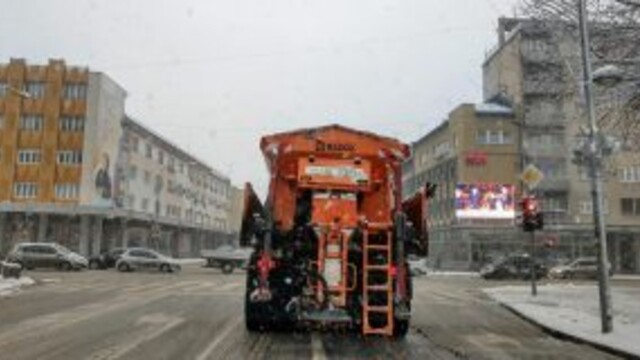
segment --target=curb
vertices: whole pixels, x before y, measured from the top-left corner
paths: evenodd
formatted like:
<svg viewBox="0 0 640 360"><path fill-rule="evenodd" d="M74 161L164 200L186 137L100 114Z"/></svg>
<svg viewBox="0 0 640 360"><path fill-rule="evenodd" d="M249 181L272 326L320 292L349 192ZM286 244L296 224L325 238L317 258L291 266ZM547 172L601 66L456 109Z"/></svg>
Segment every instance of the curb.
<svg viewBox="0 0 640 360"><path fill-rule="evenodd" d="M516 309L502 302L495 299L491 299L496 302L502 307L506 309L520 318L542 329L544 332L556 337L564 338L576 343L588 345L608 353L627 359L633 359L640 360L640 357L634 354L629 353L624 350L607 345L596 343L578 336L566 333L541 323L525 315Z"/></svg>

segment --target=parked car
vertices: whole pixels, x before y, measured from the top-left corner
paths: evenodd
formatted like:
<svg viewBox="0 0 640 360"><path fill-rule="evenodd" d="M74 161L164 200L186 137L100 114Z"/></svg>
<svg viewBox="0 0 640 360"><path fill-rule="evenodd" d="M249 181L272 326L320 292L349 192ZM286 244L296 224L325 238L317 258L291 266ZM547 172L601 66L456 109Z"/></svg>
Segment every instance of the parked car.
<svg viewBox="0 0 640 360"><path fill-rule="evenodd" d="M568 264L556 266L550 269L549 274L549 278L555 278L570 279L575 278L594 279L598 279L598 259L594 257L582 257L568 263ZM611 266L608 266L608 270L610 277L612 274Z"/></svg>
<svg viewBox="0 0 640 360"><path fill-rule="evenodd" d="M522 255L513 255L501 258L481 268L479 275L485 279L531 279L531 257L526 254ZM537 279L545 277L547 273L547 268L539 262L535 262L535 275Z"/></svg>
<svg viewBox="0 0 640 360"><path fill-rule="evenodd" d="M85 268L89 265L86 258L72 251L61 245L54 243L20 243L15 245L11 252L7 255L7 261L19 264L25 269L44 268L57 268L61 270L77 270Z"/></svg>
<svg viewBox="0 0 640 360"><path fill-rule="evenodd" d="M88 265L90 269L106 269L115 267L116 262L122 254L126 249L122 248L116 248L109 251L105 251L96 256L89 258L89 265Z"/></svg>
<svg viewBox="0 0 640 360"><path fill-rule="evenodd" d="M426 258L420 257L414 255L410 255L407 257L407 261L409 268L410 274L413 276L419 276L426 275L428 271L427 272L427 267Z"/></svg>
<svg viewBox="0 0 640 360"><path fill-rule="evenodd" d="M224 274L229 274L233 272L235 268L239 268L246 269L250 257L253 250L252 248L235 248L228 245L224 245L212 250L201 250L201 257L206 260L205 267L220 268Z"/></svg>
<svg viewBox="0 0 640 360"><path fill-rule="evenodd" d="M142 248L129 248L124 251L116 262L116 268L122 272L126 272L136 270L153 270L163 272L175 272L181 270L181 266L177 260L159 253L150 249Z"/></svg>

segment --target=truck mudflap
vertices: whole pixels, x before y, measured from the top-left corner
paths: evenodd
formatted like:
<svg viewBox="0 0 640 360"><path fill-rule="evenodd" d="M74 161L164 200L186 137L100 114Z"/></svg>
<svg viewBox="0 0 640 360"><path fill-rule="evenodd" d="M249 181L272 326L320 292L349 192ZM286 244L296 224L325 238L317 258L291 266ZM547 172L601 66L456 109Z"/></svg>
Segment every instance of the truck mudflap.
<svg viewBox="0 0 640 360"><path fill-rule="evenodd" d="M409 306L405 303L404 302L402 303L396 304L394 310L394 315L395 319L400 320L410 320L411 316L411 310Z"/></svg>

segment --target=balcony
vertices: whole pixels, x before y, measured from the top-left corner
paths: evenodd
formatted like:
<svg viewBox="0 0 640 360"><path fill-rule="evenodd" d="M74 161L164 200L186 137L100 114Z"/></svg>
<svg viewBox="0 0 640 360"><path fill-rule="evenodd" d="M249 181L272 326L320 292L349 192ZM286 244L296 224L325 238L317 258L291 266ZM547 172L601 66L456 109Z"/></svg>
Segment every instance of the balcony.
<svg viewBox="0 0 640 360"><path fill-rule="evenodd" d="M550 127L563 128L567 125L566 115L560 112L552 113L544 114L546 113L529 112L525 114L524 123L526 127L532 128L541 127L548 128Z"/></svg>
<svg viewBox="0 0 640 360"><path fill-rule="evenodd" d="M561 62L561 58L557 50L551 46L547 45L542 49L526 46L521 46L521 56L523 61L525 62L543 64L557 64Z"/></svg>
<svg viewBox="0 0 640 360"><path fill-rule="evenodd" d="M552 79L538 78L533 78L531 79L525 79L523 86L523 91L525 95L559 95L565 92L565 86L562 82Z"/></svg>
<svg viewBox="0 0 640 360"><path fill-rule="evenodd" d="M552 191L556 192L563 191L568 191L570 186L569 180L565 178L545 178L537 185L536 190L543 191Z"/></svg>
<svg viewBox="0 0 640 360"><path fill-rule="evenodd" d="M546 146L538 144L533 145L524 143L523 152L525 156L532 158L543 157L557 159L562 158L566 158L568 153L566 146L562 145L550 145Z"/></svg>

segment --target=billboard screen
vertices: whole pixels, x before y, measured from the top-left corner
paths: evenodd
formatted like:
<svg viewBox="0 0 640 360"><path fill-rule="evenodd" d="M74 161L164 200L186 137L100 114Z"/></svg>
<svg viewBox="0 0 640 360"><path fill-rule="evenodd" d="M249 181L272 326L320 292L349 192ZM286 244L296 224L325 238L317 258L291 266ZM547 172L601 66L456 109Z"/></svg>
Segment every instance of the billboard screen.
<svg viewBox="0 0 640 360"><path fill-rule="evenodd" d="M456 217L470 219L513 219L515 215L515 186L508 184L496 184L487 183L483 184L458 184L456 187L455 197L456 203Z"/></svg>

